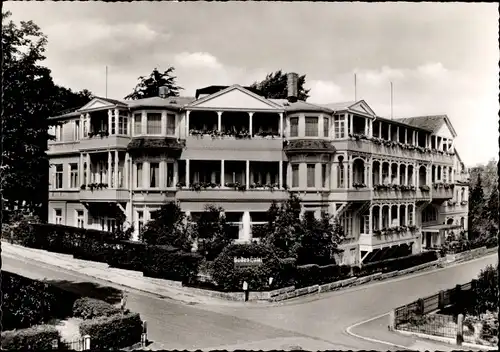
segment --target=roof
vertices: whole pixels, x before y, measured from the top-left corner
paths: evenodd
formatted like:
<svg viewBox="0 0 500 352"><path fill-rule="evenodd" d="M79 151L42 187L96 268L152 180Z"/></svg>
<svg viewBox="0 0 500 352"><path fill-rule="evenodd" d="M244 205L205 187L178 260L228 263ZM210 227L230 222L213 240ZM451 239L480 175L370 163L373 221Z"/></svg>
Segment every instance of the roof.
<svg viewBox="0 0 500 352"><path fill-rule="evenodd" d="M230 87L229 85L211 85L213 86L209 86L202 88L198 89L197 88L195 96L197 100L199 96L203 94L211 95L216 93L222 90L226 89ZM261 93L258 89L251 87L243 87L243 88L261 96L263 96L262 91Z"/></svg>
<svg viewBox="0 0 500 352"><path fill-rule="evenodd" d="M52 116L48 118L48 120L63 119L65 118L76 117L80 116L81 113L77 111L73 111L62 115L56 116Z"/></svg>
<svg viewBox="0 0 500 352"><path fill-rule="evenodd" d="M336 112L339 111L346 110L353 105L357 103L356 101L352 101L348 102L344 102L334 103L322 104L322 106L326 107Z"/></svg>
<svg viewBox="0 0 500 352"><path fill-rule="evenodd" d="M97 96L96 96L93 98L103 100L115 105L117 105L126 106L127 104L126 102L114 99L101 97Z"/></svg>
<svg viewBox="0 0 500 352"><path fill-rule="evenodd" d="M127 101L127 106L132 109L140 107L163 107L177 109L182 107L196 100L194 97L171 97L163 98L156 96L155 97L143 98L144 99L133 100Z"/></svg>
<svg viewBox="0 0 500 352"><path fill-rule="evenodd" d="M422 230L420 231L433 232L438 232L441 230L446 230L450 229L461 228L462 226L458 224L450 224L452 225L445 224L441 224L439 225L431 225L433 226L422 227Z"/></svg>
<svg viewBox="0 0 500 352"><path fill-rule="evenodd" d="M405 123L409 125L427 130L433 132L437 132L445 122L451 130L452 135L456 136L457 135L447 115L431 115L429 116L421 116L402 118L394 119L400 122Z"/></svg>
<svg viewBox="0 0 500 352"><path fill-rule="evenodd" d="M267 99L283 107L285 111L290 113L295 112L301 111L308 112L323 112L331 114L333 111L323 106L299 100L295 102L290 102L286 99Z"/></svg>

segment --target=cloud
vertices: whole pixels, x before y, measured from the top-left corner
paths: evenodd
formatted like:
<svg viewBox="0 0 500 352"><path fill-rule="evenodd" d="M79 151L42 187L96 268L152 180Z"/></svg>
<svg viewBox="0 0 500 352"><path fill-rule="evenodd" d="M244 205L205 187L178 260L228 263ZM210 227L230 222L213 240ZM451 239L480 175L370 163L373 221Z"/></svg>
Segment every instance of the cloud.
<svg viewBox="0 0 500 352"><path fill-rule="evenodd" d="M444 67L442 63L438 62L439 63L429 63L419 66L418 66L416 71L421 74L427 76L434 78L438 78L448 74L449 71Z"/></svg>
<svg viewBox="0 0 500 352"><path fill-rule="evenodd" d="M308 101L315 103L328 103L345 101L346 99L342 91L341 87L333 82L329 81L315 80L310 81L306 81L306 88L311 89L310 93L310 97Z"/></svg>
<svg viewBox="0 0 500 352"><path fill-rule="evenodd" d="M400 80L405 78L405 73L403 69L397 69L386 66L384 66L380 69L376 70L365 70L359 69L355 70L356 76L361 80L371 85L377 86L391 81L392 80Z"/></svg>
<svg viewBox="0 0 500 352"><path fill-rule="evenodd" d="M219 69L223 66L218 62L217 58L209 53L205 52L195 52L191 53L183 52L175 55L174 60L175 64L182 67L187 68L203 69L204 68L215 69Z"/></svg>

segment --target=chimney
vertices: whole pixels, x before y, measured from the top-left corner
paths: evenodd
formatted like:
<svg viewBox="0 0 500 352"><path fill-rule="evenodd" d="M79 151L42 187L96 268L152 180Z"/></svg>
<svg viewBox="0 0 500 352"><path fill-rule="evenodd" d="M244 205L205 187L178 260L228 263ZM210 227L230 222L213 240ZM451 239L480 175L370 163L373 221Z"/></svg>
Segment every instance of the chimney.
<svg viewBox="0 0 500 352"><path fill-rule="evenodd" d="M162 87L159 87L159 97L163 98L163 99L167 98L168 94L168 87L164 86L160 86Z"/></svg>
<svg viewBox="0 0 500 352"><path fill-rule="evenodd" d="M298 98L298 74L296 73L291 72L287 74L287 98L289 102L296 102Z"/></svg>

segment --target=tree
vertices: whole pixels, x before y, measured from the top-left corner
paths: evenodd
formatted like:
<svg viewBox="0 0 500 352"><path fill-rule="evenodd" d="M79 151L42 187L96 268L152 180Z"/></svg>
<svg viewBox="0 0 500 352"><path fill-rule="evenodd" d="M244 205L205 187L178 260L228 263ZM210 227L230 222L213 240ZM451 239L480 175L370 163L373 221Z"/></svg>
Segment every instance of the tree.
<svg viewBox="0 0 500 352"><path fill-rule="evenodd" d="M222 251L225 247L232 243L229 226L223 213L224 209L211 205L207 205L204 212L202 212L200 216L196 221L195 230L198 243L198 252L202 255L209 261L214 260Z"/></svg>
<svg viewBox="0 0 500 352"><path fill-rule="evenodd" d="M154 213L155 218L147 223L139 235L139 239L143 242L150 245L163 245L175 247L187 251L191 251L193 241L192 230L191 226L188 222L184 214L177 203L172 201L163 205L159 210Z"/></svg>
<svg viewBox="0 0 500 352"><path fill-rule="evenodd" d="M281 69L275 72L268 74L264 80L252 84L251 87L260 91L266 98L273 99L287 99L287 73L283 73ZM298 83L298 99L301 100L306 101L309 96L310 90L306 90L304 87L305 83L306 75L299 75L297 85Z"/></svg>
<svg viewBox="0 0 500 352"><path fill-rule="evenodd" d="M297 237L301 224L300 218L301 208L300 199L295 195L291 194L288 200L278 208L277 204L273 203L268 211L268 222L263 230L266 235L262 238L262 242L272 247L276 253L278 257L283 258L289 257L295 255L295 249L297 245Z"/></svg>
<svg viewBox="0 0 500 352"><path fill-rule="evenodd" d="M159 96L159 88L164 86L168 88L167 96L179 96L179 91L183 89L183 88L177 85L176 81L177 77L173 76L172 74L175 69L174 67L170 67L162 73L155 67L152 72L148 77L144 76L141 76L138 78L139 82L134 89L135 90L124 98L127 99L134 100L141 99L151 97L155 97Z"/></svg>
<svg viewBox="0 0 500 352"><path fill-rule="evenodd" d="M483 217L484 197L484 193L483 189L482 184L481 174L478 174L476 183L472 190L470 194L469 201L469 232L475 237L482 232L482 229L484 229Z"/></svg>
<svg viewBox="0 0 500 352"><path fill-rule="evenodd" d="M38 26L31 21L23 22L18 25L9 19L11 12L2 13L3 102L2 137L3 150L0 183L2 194L3 209L22 209L46 219L48 202L49 162L46 153L48 140L52 139L48 132L49 126L48 117L54 115L59 111L69 108L68 104L76 104L74 99L80 99L80 94L55 85L47 68L40 65L43 60L47 39ZM60 95L66 96L63 100Z"/></svg>
<svg viewBox="0 0 500 352"><path fill-rule="evenodd" d="M476 314L480 314L489 311L493 312L498 310L498 262L496 267L489 265L484 269L480 273L477 280L476 284L475 293L475 308Z"/></svg>

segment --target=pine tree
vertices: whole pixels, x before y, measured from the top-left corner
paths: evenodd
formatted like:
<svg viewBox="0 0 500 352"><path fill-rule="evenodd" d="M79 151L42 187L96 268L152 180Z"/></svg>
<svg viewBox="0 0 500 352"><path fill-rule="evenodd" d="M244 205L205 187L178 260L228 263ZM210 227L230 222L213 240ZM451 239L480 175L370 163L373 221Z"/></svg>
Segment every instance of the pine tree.
<svg viewBox="0 0 500 352"><path fill-rule="evenodd" d="M288 83L287 78L287 73L283 73L282 70L278 70L278 71L268 74L265 79L259 82L256 82L251 85L252 88L256 89L267 98L272 99L287 99L287 87ZM306 75L299 75L297 84L298 86L298 99L301 100L306 101L309 95L310 90L306 90L304 87Z"/></svg>
<svg viewBox="0 0 500 352"><path fill-rule="evenodd" d="M168 91L166 96L179 96L179 91L183 89L183 88L177 85L176 81L177 77L173 76L174 67L170 67L162 73L156 67L148 77L144 76L138 77L139 82L134 89L135 90L124 98L127 99L134 100L159 96L159 87L167 87Z"/></svg>
<svg viewBox="0 0 500 352"><path fill-rule="evenodd" d="M476 238L481 235L482 230L484 229L483 212L484 205L485 201L484 196L484 191L483 191L481 174L477 174L477 181L471 192L469 199L469 238Z"/></svg>

